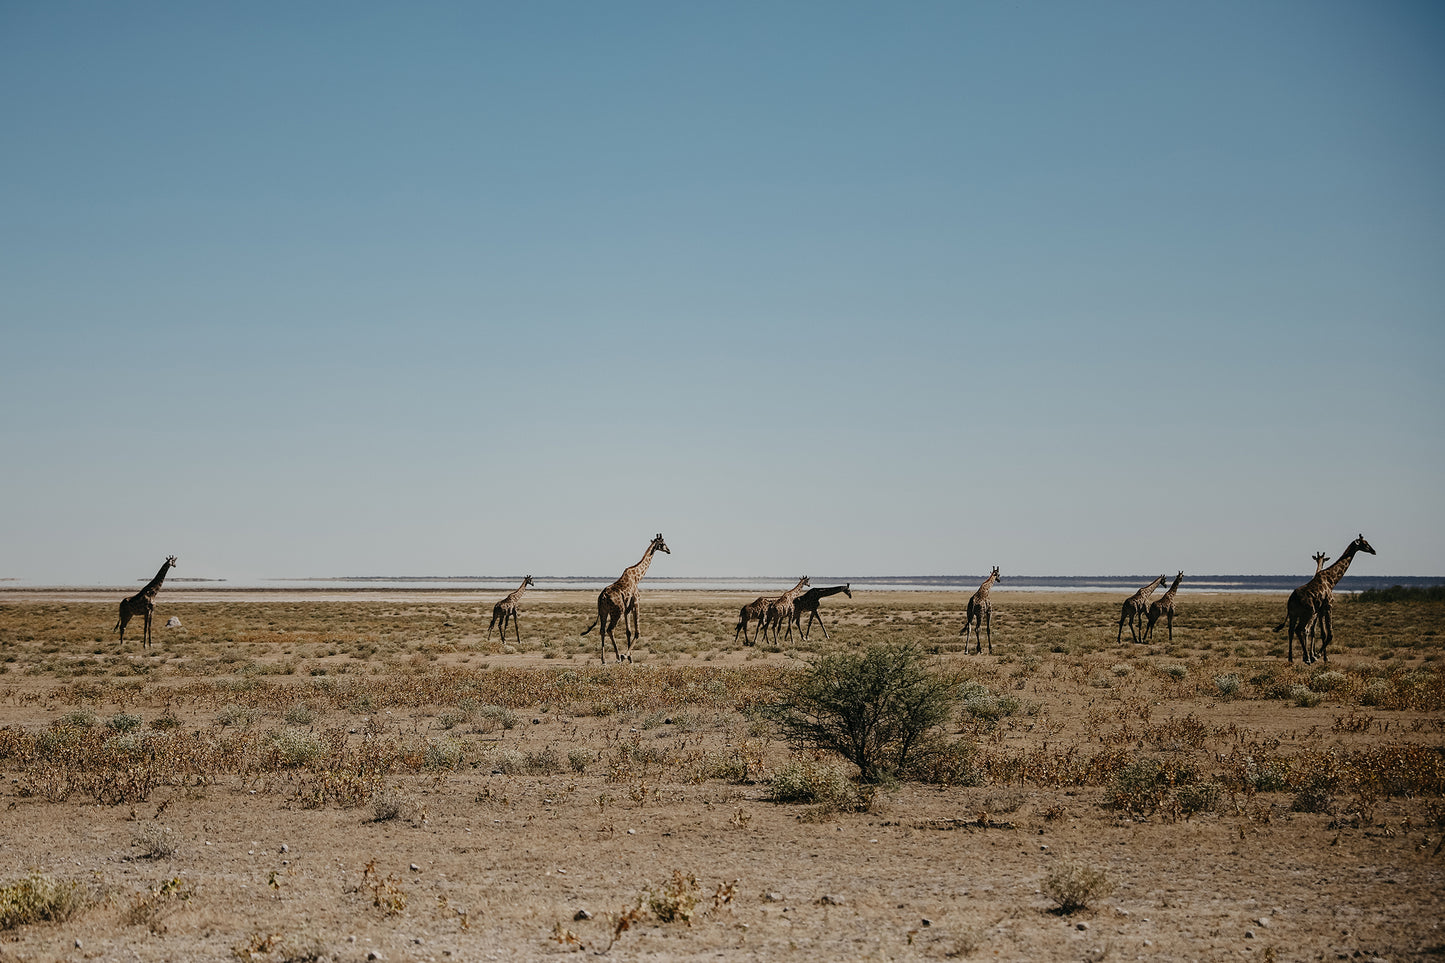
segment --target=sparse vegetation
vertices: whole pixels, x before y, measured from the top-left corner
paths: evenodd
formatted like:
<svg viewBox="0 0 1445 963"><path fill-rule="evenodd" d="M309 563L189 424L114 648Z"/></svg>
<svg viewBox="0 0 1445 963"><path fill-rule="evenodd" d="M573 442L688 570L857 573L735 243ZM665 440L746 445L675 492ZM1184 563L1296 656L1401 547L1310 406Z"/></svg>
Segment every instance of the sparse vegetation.
<svg viewBox="0 0 1445 963"><path fill-rule="evenodd" d="M735 613L682 597L648 607L653 631L635 666L603 667L564 634L595 599L536 612L537 634L515 659L468 646L460 606L312 603L213 607L151 655L76 638L87 620L73 608L0 605L7 661L0 696L12 722L0 728L0 759L13 817L53 825L83 813L94 858L62 832L42 852L25 837L14 840L17 864L48 863L52 849L89 868L82 891L108 908L86 918L150 927L183 946L194 920L225 915L228 900L275 899L278 911L327 900L464 934L483 911L509 926L518 918L504 896L469 906L456 880L478 873L493 893L517 892L533 902L583 879L576 853L638 846L713 860L740 860L763 878L738 892L737 929L696 925L709 903L695 876L664 877L640 893L635 878L586 880L616 912L560 924L565 946L600 951L612 926L667 928L682 950L715 931L777 947L784 919L801 951L818 952L819 922L796 907L835 905L780 882L804 859L839 881L874 877L936 896L917 863L946 848L983 859L991 842L1042 837L1022 854L1044 873L1067 838L1070 860L1110 868L1125 851L1142 886L1162 825L1189 819L1191 845L1328 851L1346 860L1402 867L1399 895L1419 908L1409 873L1434 858L1445 832L1445 660L1438 659L1444 609L1420 602L1338 607L1329 665L1290 664L1270 628L1283 599L1191 597L1186 634L1121 652L1102 600L1042 597L996 605L995 656L963 656L955 641L963 598L898 594L881 603L859 592L831 635L784 651L729 649ZM843 753L780 728L773 710L825 660L890 645L912 645L928 681L949 685L942 722L926 727L900 765L895 745L871 784ZM227 811L263 812L297 851L323 844L293 834L302 810L326 808L350 847L381 839L393 869L318 883L319 852L277 853L278 838L226 842ZM178 843L205 910L157 884L118 883L117 866L158 873ZM967 939L954 919L909 934L921 957L956 955L996 931L981 920ZM277 932L234 931L221 944L280 961L303 950ZM224 845L234 885L197 872L190 857L221 858ZM1185 882L1177 905L1150 909L1179 926L1193 893ZM476 857L504 840L523 847L494 867ZM832 915L879 921L862 901ZM1008 912L988 891L972 890L970 900Z"/></svg>
<svg viewBox="0 0 1445 963"><path fill-rule="evenodd" d="M1057 904L1058 911L1064 914L1072 914L1091 907L1096 901L1112 893L1113 886L1105 869L1072 862L1061 865L1046 876L1043 885L1044 892Z"/></svg>

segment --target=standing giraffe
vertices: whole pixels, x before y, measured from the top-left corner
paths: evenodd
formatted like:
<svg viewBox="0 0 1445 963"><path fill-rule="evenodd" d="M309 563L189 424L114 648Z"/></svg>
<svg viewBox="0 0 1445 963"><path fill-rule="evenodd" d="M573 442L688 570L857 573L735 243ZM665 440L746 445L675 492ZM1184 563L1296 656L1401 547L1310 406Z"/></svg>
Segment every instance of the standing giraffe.
<svg viewBox="0 0 1445 963"><path fill-rule="evenodd" d="M1307 665L1319 658L1327 659L1327 647L1332 638L1331 607L1334 587L1345 574L1355 554L1361 551L1373 555L1377 553L1360 533L1347 547L1334 563L1319 570L1310 581L1294 590L1287 601L1287 620L1274 627L1275 633L1288 625L1289 633L1288 661L1293 662L1293 644L1296 637L1300 640L1302 659ZM1314 648L1313 639L1318 634L1321 640L1317 654Z"/></svg>
<svg viewBox="0 0 1445 963"><path fill-rule="evenodd" d="M745 646L752 646L756 644L756 638L764 628L768 606L776 601L779 597L760 597L740 608L739 620L735 629L735 643L740 632ZM747 635L747 627L751 621L757 621L758 629L751 641Z"/></svg>
<svg viewBox="0 0 1445 963"><path fill-rule="evenodd" d="M518 603L527 588L534 584L532 576L526 575L519 587L494 605L491 623L489 623L488 642L492 632L493 626L500 622L501 638L505 643L505 631L508 620L512 621L517 638L517 644L521 645L518 615Z"/></svg>
<svg viewBox="0 0 1445 963"><path fill-rule="evenodd" d="M151 642L154 599L161 587L169 569L177 564L176 556L168 556L153 579L136 594L120 600L118 621L113 631L119 630L121 644L124 640L124 631L130 620L138 614L144 616L143 648L149 647Z"/></svg>
<svg viewBox="0 0 1445 963"><path fill-rule="evenodd" d="M580 633L584 636L595 626L599 626L600 653L602 662L605 666L605 646L608 639L612 642L616 662L622 661L615 640L614 630L619 617L623 622L627 648L626 661L632 662L631 650L635 641L641 637L638 623L638 584L647 571L655 551L671 554L660 532L652 540L639 562L623 571L621 577L602 591L598 598L598 618Z"/></svg>
<svg viewBox="0 0 1445 963"><path fill-rule="evenodd" d="M1155 625L1161 616L1166 618L1169 639L1172 643L1172 619L1175 611L1174 600L1183 574L1181 570L1177 575L1171 586L1161 598L1152 602L1147 608L1147 623L1143 635L1143 641L1147 642L1153 631Z"/></svg>
<svg viewBox="0 0 1445 963"><path fill-rule="evenodd" d="M1122 640L1122 629L1126 621L1131 629L1131 637L1135 643L1140 643L1139 630L1144 624L1149 600L1155 590L1168 580L1166 575L1162 575L1140 589L1124 601L1119 622L1119 632L1116 644Z"/></svg>
<svg viewBox="0 0 1445 963"><path fill-rule="evenodd" d="M819 610L820 599L842 592L851 598L850 583L840 586L811 588L796 599L793 606L793 624L798 626L800 634L806 642L812 624L815 619L823 630L825 639L828 639L828 634ZM806 628L801 624L802 612L808 612L808 623Z"/></svg>
<svg viewBox="0 0 1445 963"><path fill-rule="evenodd" d="M803 576L794 587L769 603L765 614L766 622L764 629L772 628L773 640L775 646L778 642L779 630L786 625L787 631L787 639L791 639L792 626L791 622L796 598L810 585L809 577Z"/></svg>
<svg viewBox="0 0 1445 963"><path fill-rule="evenodd" d="M1323 568L1325 562L1329 560L1329 558L1324 552L1319 552L1312 556L1312 558L1316 563L1316 576Z"/></svg>
<svg viewBox="0 0 1445 963"><path fill-rule="evenodd" d="M987 635L990 655L991 653L991 603L989 597L991 586L1000 579L999 567L995 566L990 574L968 601L964 626L960 634L965 637L965 655L968 650L967 638L971 624L973 625L977 642L976 655L982 652L983 642L980 632L981 627Z"/></svg>

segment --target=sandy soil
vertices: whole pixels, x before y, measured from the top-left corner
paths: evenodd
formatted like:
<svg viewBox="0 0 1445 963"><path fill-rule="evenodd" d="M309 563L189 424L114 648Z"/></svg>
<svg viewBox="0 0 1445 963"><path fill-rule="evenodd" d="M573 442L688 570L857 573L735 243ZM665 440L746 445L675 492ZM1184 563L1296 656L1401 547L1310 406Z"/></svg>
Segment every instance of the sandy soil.
<svg viewBox="0 0 1445 963"><path fill-rule="evenodd" d="M29 870L86 882L100 902L69 921L0 931L0 960L526 960L602 954L618 959L1386 960L1425 960L1445 957L1445 862L1437 799L1376 799L1363 818L1342 800L1318 814L1292 811L1289 791L1232 799L1187 819L1133 818L1105 806L1105 788L1029 783L942 787L909 783L877 797L871 811L838 813L769 801L767 782L686 777L687 766L666 764L617 777L602 761L624 740L673 760L748 743L770 769L793 758L788 748L733 713L579 715L539 706L519 709L515 729L459 731L472 762L455 771L402 773L394 780L400 815L378 821L373 807L307 809L295 804L293 774L258 773L200 786L161 786L142 801L103 806L76 794L57 802L22 793L18 763L0 763L0 877L11 881ZM1214 733L1197 759L1222 759L1235 743L1276 741L1280 752L1342 750L1403 740L1437 749L1443 744L1439 711L1371 710L1373 720L1348 732L1339 721L1362 708L1333 697L1308 708L1277 699L1170 695L1163 685L1102 688L1087 681L1122 653L1051 655L1039 648L1040 665L1014 683L1007 655L970 657L970 665L1039 708L992 730L967 729L1000 753L1072 741L1087 750L1103 718L1114 745L1121 720L1205 719ZM37 730L76 708L73 685L11 671L0 679L0 724ZM215 702L169 695L164 672L124 707L108 692L88 704L101 719L124 709L148 719L170 712L189 730L215 725ZM1046 876L1068 862L1106 870L1114 890L1080 913L1061 915L1043 889ZM316 724L441 738L436 707L391 707L369 717L332 711ZM585 749L595 761L582 772L506 773L487 760L547 750ZM645 910L648 892L661 892L676 874L695 879L696 910L691 922L664 922ZM675 606L712 610L729 636L735 598L649 596L649 613ZM786 653L731 650L707 665L797 664ZM558 661L525 651L490 663L557 669ZM1332 668L1363 672L1367 658L1336 656ZM1149 657L1135 649L1123 653L1142 676ZM620 934L616 923L641 904L644 912ZM160 838L174 853L150 856L147 841ZM1189 655L1158 653L1153 661L1189 662ZM6 599L11 617L29 602ZM885 600L902 611L918 599ZM614 669L645 674L646 664Z"/></svg>

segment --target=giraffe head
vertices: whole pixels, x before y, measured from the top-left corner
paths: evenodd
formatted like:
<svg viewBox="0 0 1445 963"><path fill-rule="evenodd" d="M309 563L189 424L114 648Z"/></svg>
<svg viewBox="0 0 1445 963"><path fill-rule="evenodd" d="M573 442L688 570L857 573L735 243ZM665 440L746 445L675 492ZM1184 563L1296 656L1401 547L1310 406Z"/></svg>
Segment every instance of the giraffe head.
<svg viewBox="0 0 1445 963"><path fill-rule="evenodd" d="M994 566L992 569L991 576L989 577L995 581L1001 580L1000 571L998 566Z"/></svg>
<svg viewBox="0 0 1445 963"><path fill-rule="evenodd" d="M176 567L177 563L177 556L171 555L166 557L165 564L168 567Z"/></svg>
<svg viewBox="0 0 1445 963"><path fill-rule="evenodd" d="M805 576L800 577L799 584L801 586L809 586L811 585L809 577L805 575Z"/></svg>
<svg viewBox="0 0 1445 963"><path fill-rule="evenodd" d="M531 586L534 584L532 575L525 575L523 581L523 586Z"/></svg>
<svg viewBox="0 0 1445 963"><path fill-rule="evenodd" d="M1325 552L1319 552L1312 556L1312 558L1316 563L1318 572L1324 565L1324 563L1328 562L1330 557Z"/></svg>
<svg viewBox="0 0 1445 963"><path fill-rule="evenodd" d="M1349 548L1357 552L1363 552L1373 555L1377 554L1365 539L1362 533L1351 544Z"/></svg>
<svg viewBox="0 0 1445 963"><path fill-rule="evenodd" d="M667 554L671 554L669 549L666 544L661 533L658 533L651 542L650 549L653 551L660 551Z"/></svg>

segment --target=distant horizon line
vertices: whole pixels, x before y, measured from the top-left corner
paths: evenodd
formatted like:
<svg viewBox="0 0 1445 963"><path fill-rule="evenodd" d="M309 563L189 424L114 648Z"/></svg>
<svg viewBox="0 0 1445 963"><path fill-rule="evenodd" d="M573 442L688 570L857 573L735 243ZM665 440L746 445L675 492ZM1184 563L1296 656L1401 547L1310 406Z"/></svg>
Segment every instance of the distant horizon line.
<svg viewBox="0 0 1445 963"><path fill-rule="evenodd" d="M240 578L171 576L169 583L203 585L233 582L250 586L283 583L337 584L444 584L507 583L518 581L523 575L362 575L295 577L246 577ZM836 583L863 585L928 585L951 586L981 581L987 575L964 573L923 575L820 576L811 580L813 584ZM1090 583L1114 585L1150 581L1155 577L1146 573L1117 575L1103 574L1071 575L1003 575L996 585L1005 591L1010 584L1059 585ZM1241 574L1220 573L1185 575L1183 587L1218 582L1226 583L1288 581L1311 578L1314 573L1305 572L1287 573ZM648 583L705 583L750 585L762 583L792 583L800 576L700 576L659 575L646 577ZM1445 576L1361 574L1345 574L1341 584L1384 586L1396 584L1445 584ZM532 575L535 581L568 584L608 584L616 577L610 573L603 575ZM112 586L121 587L130 583L62 582L37 583L25 577L0 577L0 583L30 583L58 587ZM145 583L148 579L136 578L135 583Z"/></svg>

